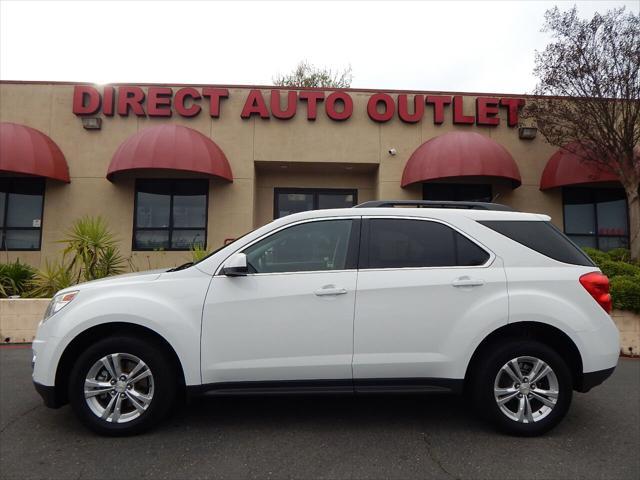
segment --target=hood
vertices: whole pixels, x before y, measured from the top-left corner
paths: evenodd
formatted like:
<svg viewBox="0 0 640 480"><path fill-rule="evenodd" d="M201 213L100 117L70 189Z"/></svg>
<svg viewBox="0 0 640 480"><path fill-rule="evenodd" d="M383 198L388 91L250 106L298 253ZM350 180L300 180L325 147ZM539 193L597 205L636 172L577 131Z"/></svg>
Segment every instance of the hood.
<svg viewBox="0 0 640 480"><path fill-rule="evenodd" d="M156 280L163 273L167 272L170 268L164 268L139 272L135 272L119 275L104 278L81 283L71 286L57 293L63 293L67 291L81 290L88 287L99 286L145 282Z"/></svg>

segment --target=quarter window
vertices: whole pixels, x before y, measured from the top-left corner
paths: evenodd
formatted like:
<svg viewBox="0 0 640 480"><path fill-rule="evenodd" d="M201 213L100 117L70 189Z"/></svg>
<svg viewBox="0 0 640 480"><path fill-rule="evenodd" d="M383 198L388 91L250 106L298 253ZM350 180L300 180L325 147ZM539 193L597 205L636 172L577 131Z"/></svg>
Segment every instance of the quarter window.
<svg viewBox="0 0 640 480"><path fill-rule="evenodd" d="M573 188L563 189L564 230L566 234L581 247L590 247L605 250L621 247L628 248L628 222L626 196L623 189L617 188Z"/></svg>
<svg viewBox="0 0 640 480"><path fill-rule="evenodd" d="M368 245L365 249L363 263L364 268L440 267L447 266L474 266L484 264L489 258L489 254L467 238L444 224L423 220L391 219L370 219L369 224Z"/></svg>
<svg viewBox="0 0 640 480"><path fill-rule="evenodd" d="M39 250L41 246L41 235L43 204L45 184L44 179L22 178L0 178L0 241L2 250Z"/></svg>
<svg viewBox="0 0 640 480"><path fill-rule="evenodd" d="M341 270L355 267L348 262L353 226L353 220L327 220L300 224L285 229L275 233L251 246L245 250L248 266L251 273L270 273Z"/></svg>
<svg viewBox="0 0 640 480"><path fill-rule="evenodd" d="M196 245L206 248L208 180L175 180L137 180L136 189L133 250L188 250Z"/></svg>
<svg viewBox="0 0 640 480"><path fill-rule="evenodd" d="M339 208L350 208L357 204L357 190L331 189L286 189L276 188L275 193L274 218L280 218L295 213L312 210Z"/></svg>

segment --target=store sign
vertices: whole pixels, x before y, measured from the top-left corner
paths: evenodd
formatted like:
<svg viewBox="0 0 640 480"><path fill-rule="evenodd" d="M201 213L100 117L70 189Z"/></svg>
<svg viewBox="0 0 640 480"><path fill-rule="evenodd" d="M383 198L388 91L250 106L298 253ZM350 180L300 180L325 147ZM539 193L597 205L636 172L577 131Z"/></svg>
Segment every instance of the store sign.
<svg viewBox="0 0 640 480"><path fill-rule="evenodd" d="M91 86L75 86L73 98L73 113L80 116L103 114L107 116L128 116L171 117L174 113L182 117L195 117L205 111L210 117L220 118L222 102L230 96L229 90L225 88L206 87L200 88L186 87L175 90L169 87L149 87L146 92L139 86L105 86L102 92ZM499 114L501 110L505 112L507 125L513 127L518 125L519 112L526 102L522 98L478 96L475 100L475 110L473 115L465 114L464 96L460 95L449 95L399 94L395 96L385 93L373 93L368 97L366 113L371 120L382 123L398 118L405 123L415 123L429 119L435 124L443 124L448 118L455 124L498 126L501 121ZM252 89L247 93L240 115L244 120L255 116L264 119L274 118L284 120L291 119L301 112L310 122L316 119L321 109L328 118L334 121L345 121L354 115L354 102L348 91L290 90L273 89L267 94L258 89Z"/></svg>

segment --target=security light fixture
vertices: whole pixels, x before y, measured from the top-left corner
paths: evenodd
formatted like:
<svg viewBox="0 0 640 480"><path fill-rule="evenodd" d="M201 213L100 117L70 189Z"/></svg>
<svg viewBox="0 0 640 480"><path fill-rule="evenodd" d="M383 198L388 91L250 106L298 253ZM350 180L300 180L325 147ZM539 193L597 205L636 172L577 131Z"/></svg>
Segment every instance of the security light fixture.
<svg viewBox="0 0 640 480"><path fill-rule="evenodd" d="M535 138L537 134L537 127L527 126L523 126L519 127L519 138L521 139L525 139L530 140Z"/></svg>
<svg viewBox="0 0 640 480"><path fill-rule="evenodd" d="M83 119L82 117L82 122L84 129L91 130L100 130L101 128L102 119L98 117L84 117Z"/></svg>

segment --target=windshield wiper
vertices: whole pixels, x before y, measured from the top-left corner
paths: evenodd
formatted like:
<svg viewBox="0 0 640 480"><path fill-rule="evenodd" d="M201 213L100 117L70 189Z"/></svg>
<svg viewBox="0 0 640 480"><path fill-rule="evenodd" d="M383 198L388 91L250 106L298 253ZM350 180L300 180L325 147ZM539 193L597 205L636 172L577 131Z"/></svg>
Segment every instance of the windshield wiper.
<svg viewBox="0 0 640 480"><path fill-rule="evenodd" d="M185 269L193 265L195 263L193 262L188 262L166 271L169 272L173 272Z"/></svg>

